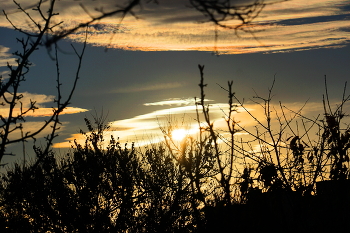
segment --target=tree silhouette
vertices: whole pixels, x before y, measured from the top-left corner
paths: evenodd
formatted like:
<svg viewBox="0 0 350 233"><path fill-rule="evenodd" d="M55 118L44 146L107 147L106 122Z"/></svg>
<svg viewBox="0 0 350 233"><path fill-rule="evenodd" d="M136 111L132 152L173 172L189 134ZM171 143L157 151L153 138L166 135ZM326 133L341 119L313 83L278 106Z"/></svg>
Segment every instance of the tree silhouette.
<svg viewBox="0 0 350 233"><path fill-rule="evenodd" d="M268 1L260 0L256 0L249 3L244 4L229 0L189 0L192 7L203 14L208 20L218 26L225 28L239 30L237 29L246 30L242 27L252 24L254 19L256 18L267 5L276 4L274 3L289 1L287 0ZM239 22L233 26L226 23L232 20L236 20Z"/></svg>
<svg viewBox="0 0 350 233"><path fill-rule="evenodd" d="M279 112L272 105L272 87L265 98L256 95L255 102L260 105L265 115L263 120L258 119L233 92L233 82L228 82L228 87L222 87L228 96L228 112L224 113L227 126L224 136L210 119L210 107L205 102L204 66L199 65L200 79L200 97L196 100L199 134L197 138L188 136L178 146L171 138L172 126L162 127L165 139L164 143L151 144L144 148L136 148L132 145L121 145L116 138L105 138L104 132L108 130L104 117L93 116L93 120L85 119L87 132L80 131L86 139L83 144L74 142L70 151L59 159L50 147L60 125L59 116L69 104L77 82L85 46L80 54L74 49L79 62L73 86L67 98L62 98L58 56L56 42L81 28L110 15L121 14L122 18L136 7L141 1L130 1L128 5L111 12L100 11L101 15L71 29L53 31L59 24L53 23L55 1L51 0L48 12L44 13L41 8L44 1L40 1L34 9L43 18L43 23L35 22L29 13L18 4L18 8L24 13L36 28L36 32L27 32L13 25L15 29L25 35L27 39L18 39L23 50L15 53L17 57L17 67L9 66L10 78L1 80L0 96L2 105L8 109L8 116L1 116L0 135L0 161L7 152L8 145L34 138L52 123L52 129L43 148L34 147L37 156L32 163L17 164L0 176L0 232L203 232L224 231L231 227L239 231L269 231L272 225L280 232L331 230L339 231L344 229L348 216L350 187L349 182L349 155L350 141L349 126L343 123L345 118L344 107L349 99L344 90L342 100L335 109L331 107L327 90L323 101L324 111L321 117L312 119L302 115L301 110L294 111L279 103ZM36 103L32 101L29 108L20 108L20 114L15 115L14 108L21 105L20 83L27 81L25 76L30 70L30 56L43 45L54 46L54 57L57 69L57 104L48 120L35 132L27 132L23 125L26 114L37 109ZM256 2L246 7L232 7L229 1L193 1L192 5L219 26L225 26L225 21L237 18L245 24L252 21L264 6L263 2ZM258 124L253 132L245 128L232 117L239 106ZM251 139L237 142L238 130L245 132ZM303 126L296 129L292 126L298 119ZM10 136L19 131L22 136L14 140ZM277 130L273 128L273 112L276 116ZM253 150L253 143L260 145L260 151ZM311 138L312 129L316 129L316 138ZM252 220L252 213L256 213L258 217ZM242 165L240 169L235 167L238 162Z"/></svg>
<svg viewBox="0 0 350 233"><path fill-rule="evenodd" d="M223 136L210 119L209 108L204 102L204 66L199 66L201 79L200 83L201 97L197 104L198 116L203 115L203 123L197 118L200 131L197 139L188 135L179 146L169 137L174 125L162 128L166 140L159 144L150 144L144 148L135 148L133 144L123 146L112 136L105 147L105 132L110 128L104 123L105 117L94 116L93 120L85 119L88 132L80 131L87 138L83 144L74 143L70 152L58 160L53 152L24 166L16 165L1 177L0 188L0 220L3 232L127 232L202 232L223 231L233 227L237 230L248 231L269 230L272 223L275 229L286 232L319 230L344 229L347 217L346 212L350 205L347 196L350 192L350 186L347 179L348 169L346 157L346 130L339 128L342 105L338 106L336 111L327 110L328 113L339 114L338 120L328 122L313 120L311 125L320 127L320 141L316 141L315 147L302 149L302 136L295 136L285 139L290 143L271 145L269 150L264 144L270 142L259 130L256 134L250 133L266 151L256 152L247 150L232 139L239 127L244 130L232 117L234 109L233 102L232 82L228 82L229 112L226 116L230 132L228 136ZM285 127L293 127L289 118L287 126L279 121L283 118L277 118L282 130L272 136L283 138ZM318 182L327 175L339 183ZM339 162L339 150L343 156L342 170L336 170ZM219 145L218 137L222 141L228 143L229 150ZM242 171L231 170L243 160ZM273 153L280 157L280 164L269 156ZM338 136L342 141L342 147L334 143ZM251 213L256 213L258 217L252 220ZM344 97L342 102L344 105L349 98ZM310 159L310 166L302 160ZM330 161L330 170L324 169ZM288 183L284 182L282 171ZM298 113L301 119L306 118ZM310 156L317 157L314 161ZM331 134L340 131L335 136ZM325 114L325 119L330 116Z"/></svg>
<svg viewBox="0 0 350 233"><path fill-rule="evenodd" d="M12 155L11 152L6 151L8 145L33 139L46 128L52 127L51 131L46 138L46 145L42 148L35 148L38 156L45 156L50 149L51 144L53 140L57 135L57 131L60 126L59 116L69 104L76 86L79 77L79 73L85 48L85 42L80 53L73 47L73 49L78 59L78 64L76 69L76 73L73 84L69 93L65 99L62 95L57 48L57 44L55 44L54 57L56 64L57 71L56 75L57 89L57 96L54 102L57 107L53 107L53 112L51 116L46 119L39 128L33 131L26 130L23 123L26 121L26 117L29 113L38 109L36 102L31 100L28 108L23 101L24 96L20 87L23 82L28 82L27 76L30 71L31 64L30 58L45 42L50 37L50 33L61 23L54 23L53 18L58 14L54 12L54 7L55 1L50 1L49 9L45 12L42 11L42 5L43 1L40 1L32 11L37 13L41 16L42 22L34 21L32 16L16 2L17 8L25 14L33 27L31 33L13 24L9 16L4 12L7 19L12 25L15 30L20 32L25 37L21 38L17 38L17 42L23 47L13 54L17 57L15 66L8 64L9 74L8 78L0 77L0 101L3 109L6 109L6 115L0 115L1 122L0 123L0 163L4 155ZM12 136L17 134L21 136Z"/></svg>
<svg viewBox="0 0 350 233"><path fill-rule="evenodd" d="M256 0L252 3L238 3L232 0L189 0L189 6L195 10L201 12L206 17L208 21L213 23L218 26L225 28L237 30L249 31L250 30L243 27L252 24L255 18L259 15L266 5L269 5L286 1L289 0L280 0L272 1ZM128 3L122 6L119 5L115 6L111 5L111 8L116 8L108 11L102 8L95 8L94 13L97 13L97 16L93 16L93 14L87 10L83 3L80 5L90 18L90 19L85 22L67 29L56 30L55 35L47 40L45 44L48 48L56 42L66 37L80 29L88 26L102 19L113 16L119 16L119 25L125 17L130 14L136 17L138 16L134 13L134 8L140 7L142 8L143 1L139 0L130 0ZM238 20L237 24L233 26L225 24L231 20ZM144 2L147 4L153 3L158 4L163 4L155 0L148 0Z"/></svg>
<svg viewBox="0 0 350 233"><path fill-rule="evenodd" d="M47 145L43 150L35 149L40 156L47 153L59 127L60 122L58 117L69 104L70 100L75 89L78 78L84 52L84 48L80 54L73 48L79 61L74 83L70 93L66 99L62 98L59 68L59 62L56 63L57 69L57 98L55 101L57 105L53 110L53 114L44 122L41 127L32 132L26 131L23 125L26 116L30 111L34 111L38 108L35 102L31 101L30 106L26 108L21 107L23 97L18 86L25 81L31 65L30 58L34 52L44 45L48 48L55 47L57 42L80 29L88 26L97 21L110 16L120 15L121 20L128 14L134 15L133 9L141 4L141 0L133 0L128 2L125 6L121 6L114 10L108 11L101 9L96 9L98 16L93 16L87 12L91 19L85 22L71 28L60 28L62 22L56 23L52 19L58 14L54 10L55 0L46 1L40 0L37 4L29 8L22 8L20 4L14 1L19 11L26 15L32 31L26 30L12 23L10 16L4 10L4 14L15 30L23 34L25 38L18 38L17 40L23 48L13 54L17 57L17 67L8 65L10 75L8 79L0 77L0 94L2 107L9 109L6 115L1 115L1 127L0 162L5 154L12 155L11 152L6 151L7 146L14 143L23 142L36 136L51 124L53 124L52 132L46 137ZM241 22L241 26L250 23L259 13L262 9L265 3L259 1L245 6L238 6L228 1L211 1L191 0L190 2L195 9L204 13L213 23L224 26L220 23L232 18L238 18ZM41 22L35 21L31 14L37 13L41 18ZM48 10L45 13L42 9L45 3L49 4ZM58 60L57 53L57 47L54 48L54 59ZM21 131L21 136L16 138L10 136ZM19 113L14 112L14 108L21 108ZM83 4L80 5L85 9ZM146 1L148 3L153 1Z"/></svg>

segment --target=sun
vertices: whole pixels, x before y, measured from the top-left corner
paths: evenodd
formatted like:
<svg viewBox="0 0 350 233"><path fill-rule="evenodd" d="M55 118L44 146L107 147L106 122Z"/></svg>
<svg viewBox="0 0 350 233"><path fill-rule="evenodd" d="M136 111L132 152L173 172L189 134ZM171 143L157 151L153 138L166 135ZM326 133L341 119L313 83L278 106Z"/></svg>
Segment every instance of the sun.
<svg viewBox="0 0 350 233"><path fill-rule="evenodd" d="M171 136L172 134L172 139L178 141L180 141L184 139L187 135L187 131L184 129L176 129L172 131Z"/></svg>

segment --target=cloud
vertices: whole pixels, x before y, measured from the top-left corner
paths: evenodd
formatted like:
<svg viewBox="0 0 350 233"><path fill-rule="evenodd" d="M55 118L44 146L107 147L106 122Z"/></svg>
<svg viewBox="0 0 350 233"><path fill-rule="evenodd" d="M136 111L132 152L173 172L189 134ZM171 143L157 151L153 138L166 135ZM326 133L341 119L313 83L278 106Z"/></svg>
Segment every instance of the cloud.
<svg viewBox="0 0 350 233"><path fill-rule="evenodd" d="M51 95L40 94L25 92L21 92L23 93L18 93L18 95L22 95L21 101L23 105L24 108L26 108L30 106L31 101L36 102L37 107L42 107L45 105L43 104L49 103L54 101L55 96Z"/></svg>
<svg viewBox="0 0 350 233"><path fill-rule="evenodd" d="M143 105L148 106L156 106L173 105L194 105L195 103L195 99L193 98L182 99L178 98L170 98L165 100L152 103L146 103ZM214 100L205 99L204 101L207 102L212 101Z"/></svg>
<svg viewBox="0 0 350 233"><path fill-rule="evenodd" d="M51 116L53 112L53 108L51 107L45 107L45 104L49 103L53 103L54 101L55 96L51 95L37 94L25 92L21 93L18 93L18 97L20 95L24 96L20 99L21 105L17 104L18 107L14 108L13 111L12 115L16 116L21 114L21 109L22 107L22 111L26 111L31 106L31 102L35 102L35 106L39 108L34 111L30 111L24 116L29 117L40 117ZM72 114L89 111L85 109L74 107L67 107L61 114L61 115L68 114ZM5 104L0 110L0 115L6 118L7 117L9 113L9 109L8 104ZM9 98L10 97L8 93L7 98Z"/></svg>
<svg viewBox="0 0 350 233"><path fill-rule="evenodd" d="M52 116L54 109L52 108L39 108L34 111L30 111L24 115L27 117L45 117ZM60 114L60 115L73 114L84 112L88 111L89 110L85 109L74 107L66 107ZM21 111L21 109L19 108L14 108L13 113L14 116L19 115L20 115ZM1 109L0 111L0 115L3 115L1 116L6 117L8 113L8 110L6 109Z"/></svg>
<svg viewBox="0 0 350 233"><path fill-rule="evenodd" d="M137 86L127 87L116 89L110 92L117 93L129 93L136 92L151 91L168 89L177 88L183 86L184 84L176 82L171 82L173 83L164 83L154 84L142 86Z"/></svg>
<svg viewBox="0 0 350 233"><path fill-rule="evenodd" d="M10 49L4 46L0 45L0 67L6 67L8 63L9 64L12 65L16 65L15 60L15 58L13 58L11 53L9 53L9 51ZM5 71L1 72L0 71L0 75L4 75L6 73L4 73ZM5 75L4 78L6 78Z"/></svg>
<svg viewBox="0 0 350 233"><path fill-rule="evenodd" d="M41 121L25 121L27 122L22 122L23 130L23 131L24 136L27 132L29 134L35 132L42 127L45 123L44 121L40 122ZM38 134L34 137L38 138L42 138L46 136L51 133L52 128L51 127L53 123L51 123L46 127ZM9 135L9 140L15 140L21 138L21 131L18 129L14 131ZM61 124L57 130L57 133L64 132L66 126L65 125L69 123L67 122L61 122Z"/></svg>
<svg viewBox="0 0 350 233"><path fill-rule="evenodd" d="M1 75L3 80L4 80L8 78L8 74L10 74L10 72L8 71L1 71L0 73L0 77Z"/></svg>
<svg viewBox="0 0 350 233"><path fill-rule="evenodd" d="M50 107L45 107L49 103L53 103L55 97L51 95L38 94L32 93L25 92L17 94L24 96L20 100L22 103L21 107L19 102L13 110L11 115L15 116L20 115L20 113L27 110L30 106L31 101L36 102L36 106L39 108L34 111L30 111L25 114L25 122L17 122L17 124L13 124L10 126L12 130L20 124L23 126L23 134L29 133L28 134L36 132L39 129L45 124L45 119L36 119L39 117L48 117L52 116L54 108ZM86 109L75 107L67 107L60 113L61 115L70 114L74 114L89 111ZM0 107L0 116L6 119L9 114L9 108L8 104ZM50 133L52 129L51 127L52 123L42 130L41 133L36 136L37 138L41 138L45 136ZM11 132L9 136L10 140L21 138L21 130L17 129ZM58 132L63 132L65 128L65 126L63 126L69 122L61 122ZM10 96L7 96L9 100Z"/></svg>
<svg viewBox="0 0 350 233"><path fill-rule="evenodd" d="M229 54L268 52L267 53L305 50L323 48L337 48L349 43L350 33L349 11L347 9L348 1L344 0L312 0L308 1L296 0L276 3L266 6L250 27L245 27L253 33L238 32L238 38L235 31L217 28L219 37L216 44L214 39L215 29L213 23L208 23L206 18L199 12L189 6L189 0L165 0L157 4L149 3L135 9L135 13L138 18L129 15L120 24L120 16L105 18L90 27L89 43L98 46L108 46L119 49L130 50L152 51L185 50L211 51L215 49L219 52ZM80 2L70 1L59 1L55 10L61 13L56 20L64 19L66 28L72 27L88 20L90 16L79 6ZM115 1L106 1L88 1L83 3L90 13L95 16L99 15L93 7L110 10L116 6ZM22 14L16 13L10 15L18 25L26 25ZM9 0L4 2L3 8L15 12L15 8ZM80 41L84 40L82 33L77 33L70 36L71 40ZM0 21L0 26L9 26L3 17ZM237 21L227 21L227 25L237 24ZM27 6L29 1L23 1ZM240 1L239 3L247 3L247 1Z"/></svg>
<svg viewBox="0 0 350 233"><path fill-rule="evenodd" d="M201 113L200 107L193 104L188 105L166 108L136 116L132 118L114 121L109 123L110 129L104 133L107 147L108 139L112 134L114 138L119 138L121 143L130 143L135 142L136 146L142 147L151 143L157 143L165 140L161 128L168 129L184 128L191 132L199 132L197 118L202 126L206 125L205 121ZM245 104L245 108L238 106L236 110L232 115L237 123L238 121L239 129L246 129L255 131L254 127L256 126L258 121L266 125L266 119L265 112L261 105L255 103ZM227 130L227 120L228 105L223 103L214 103L210 105L210 116L215 128L225 135L225 130ZM311 118L319 113L323 110L322 104L316 103L308 103L304 109L300 113ZM79 134L73 134L63 142L57 143L53 146L57 148L70 147L71 142L75 140L79 143L84 144L85 138ZM287 118L293 117L300 109L305 104L296 102L284 104L288 107L284 113ZM282 116L282 112L279 104L271 105L272 112L271 117L272 121L277 123L277 119L276 114ZM155 102L157 106L173 105L173 102L169 102L170 100ZM242 137L248 135L243 131L235 136ZM197 116L197 107L199 107L200 119ZM184 103L180 101L177 102L175 98L175 103ZM254 117L254 118L247 112L248 110ZM165 103L164 105L157 103Z"/></svg>
<svg viewBox="0 0 350 233"><path fill-rule="evenodd" d="M162 133L159 127L163 127L171 121L171 124L175 124L178 118L188 118L192 121L194 116L196 112L196 105L188 105L190 106L185 106L170 108L163 109L140 115L133 117L133 118L115 121L109 123L111 129L104 133L107 138L112 135L116 138L120 138L122 143L130 142L136 142L136 146L141 146L149 144L150 142L155 143L162 141L164 138ZM78 134L74 134L63 142L54 144L54 148L70 147L72 141L76 140L80 143L84 143L85 138ZM198 126L193 122L194 127Z"/></svg>

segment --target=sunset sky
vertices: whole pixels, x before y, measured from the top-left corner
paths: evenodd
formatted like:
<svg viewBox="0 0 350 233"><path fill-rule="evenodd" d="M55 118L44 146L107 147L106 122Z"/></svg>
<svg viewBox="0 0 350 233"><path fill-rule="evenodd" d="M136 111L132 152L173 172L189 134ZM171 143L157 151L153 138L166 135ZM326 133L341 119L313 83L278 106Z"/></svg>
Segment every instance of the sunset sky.
<svg viewBox="0 0 350 233"><path fill-rule="evenodd" d="M233 80L233 88L239 98L245 99L246 107L258 117L262 116L261 108L250 100L255 95L266 97L275 77L275 84L273 92L276 105L280 101L291 109L296 110L308 102L302 113L312 116L322 113L322 95L324 91L324 78L326 74L331 99L337 102L341 97L344 83L350 79L350 1L316 0L294 0L267 5L254 21L248 32L238 31L216 27L199 12L189 6L189 0L158 0L159 4L142 2L142 7L137 7L134 12L137 18L129 15L120 23L120 15L104 19L93 24L89 29L88 43L78 84L69 108L62 116L63 127L54 145L57 148L68 148L72 139L82 139L79 129L85 130L83 118L96 114L104 114L111 127L107 134L112 134L123 142L138 142L138 145L162 140L159 127L164 126L169 119L174 124L185 125L188 133L196 133L194 97L200 97L198 85L200 79L198 64L205 65L206 100L212 107L212 117L218 127L224 123L222 111L227 109L227 94L219 85L226 87L229 80ZM28 117L26 125L27 130L40 124L48 113L52 113L53 100L56 94L55 85L55 62L50 57L53 53L42 47L31 59L33 65L21 90L24 94L27 101L36 100L41 108ZM127 1L75 1L61 0L56 3L55 11L61 13L56 18L57 22L64 20L63 28L69 28L89 20L89 16L78 3L82 3L91 15L98 16L95 7L111 11L116 4L123 5ZM70 44L81 50L84 33L78 32L59 42L59 58L63 89L70 90L76 69L77 59L72 50ZM21 48L14 38L23 36L13 30L2 13L0 17L0 74L7 78L7 62L14 65L14 57L11 53ZM0 8L8 13L13 23L27 30L31 30L24 16L10 0L0 0ZM241 108L235 117L245 126L252 126L256 123ZM33 5L33 1L24 0L17 0L24 7ZM18 157L4 158L4 162L23 157L20 152ZM215 27L218 31L218 40L215 42ZM241 0L237 4L244 4L252 2ZM232 26L238 23L234 21L225 23ZM40 19L30 9L34 19ZM0 115L7 111L2 106Z"/></svg>

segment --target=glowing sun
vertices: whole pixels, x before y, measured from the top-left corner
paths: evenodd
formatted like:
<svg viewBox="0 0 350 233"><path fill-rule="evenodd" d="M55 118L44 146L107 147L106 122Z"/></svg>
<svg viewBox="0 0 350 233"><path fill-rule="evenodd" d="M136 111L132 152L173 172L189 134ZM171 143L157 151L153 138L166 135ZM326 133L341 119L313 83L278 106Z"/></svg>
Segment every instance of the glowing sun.
<svg viewBox="0 0 350 233"><path fill-rule="evenodd" d="M180 141L186 137L187 135L187 133L185 129L175 129L177 130L173 130L172 133L172 139L175 140Z"/></svg>

